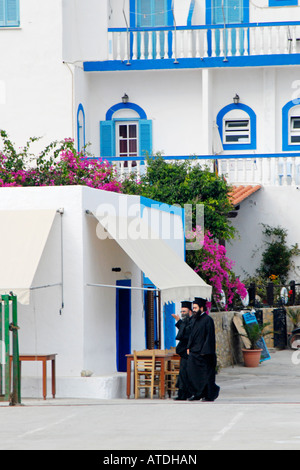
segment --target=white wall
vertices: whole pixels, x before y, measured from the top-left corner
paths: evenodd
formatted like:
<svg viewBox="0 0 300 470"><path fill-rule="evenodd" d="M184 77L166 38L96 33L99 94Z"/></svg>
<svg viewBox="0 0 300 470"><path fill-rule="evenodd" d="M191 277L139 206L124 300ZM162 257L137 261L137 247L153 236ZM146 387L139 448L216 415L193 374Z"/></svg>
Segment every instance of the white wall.
<svg viewBox="0 0 300 470"><path fill-rule="evenodd" d="M107 57L107 37L108 20L107 1L89 0L62 0L63 30L63 57L66 62L80 62L86 60L105 60Z"/></svg>
<svg viewBox="0 0 300 470"><path fill-rule="evenodd" d="M89 97L87 103L86 94L86 85L83 85L83 96L78 85L76 89L76 110L79 103L84 100L86 115L91 127L87 130L89 140L92 144L90 148L91 153L100 156L100 121L105 119L106 112L114 105L121 102L121 98L125 92L128 94L130 102L137 104L145 110L148 119L153 119L153 149L155 153L160 151L169 155L190 155L197 152L201 153L203 136L201 136L202 118L201 106L202 100L201 77L201 71L180 71L176 72L164 71L106 73L104 74L98 73L86 74L86 81L89 87Z"/></svg>
<svg viewBox="0 0 300 470"><path fill-rule="evenodd" d="M53 140L72 137L72 75L63 61L62 52L62 25L61 0L27 0L20 2L20 15L21 21L20 28L1 28L0 40L1 60L0 81L5 84L5 99L0 102L0 127L6 130L17 146L23 146L30 137L43 137L42 141L32 147L38 149L43 148Z"/></svg>

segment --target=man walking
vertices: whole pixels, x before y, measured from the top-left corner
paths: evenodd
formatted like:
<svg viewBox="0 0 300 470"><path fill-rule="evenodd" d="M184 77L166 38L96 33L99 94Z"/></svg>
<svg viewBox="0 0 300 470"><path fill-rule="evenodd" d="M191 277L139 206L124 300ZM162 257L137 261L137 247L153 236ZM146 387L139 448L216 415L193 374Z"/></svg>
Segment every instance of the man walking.
<svg viewBox="0 0 300 470"><path fill-rule="evenodd" d="M176 384L177 389L178 387L178 395L174 400L186 400L191 394L189 391L187 373L187 363L188 359L187 350L187 346L191 329L192 319L193 314L192 309L192 303L188 301L181 301L181 320L179 315L173 314L172 315L177 322L175 325L178 329L178 332L176 338L179 341L176 347L176 353L181 357L180 364L180 368L178 378Z"/></svg>
<svg viewBox="0 0 300 470"><path fill-rule="evenodd" d="M220 388L215 384L216 364L216 347L214 322L212 318L206 314L206 300L202 298L195 298L193 302L193 311L194 313L192 326L189 339L187 346L188 359L187 364L187 374L190 386L191 397L187 400L199 400L202 398L206 401L213 401L218 397Z"/></svg>

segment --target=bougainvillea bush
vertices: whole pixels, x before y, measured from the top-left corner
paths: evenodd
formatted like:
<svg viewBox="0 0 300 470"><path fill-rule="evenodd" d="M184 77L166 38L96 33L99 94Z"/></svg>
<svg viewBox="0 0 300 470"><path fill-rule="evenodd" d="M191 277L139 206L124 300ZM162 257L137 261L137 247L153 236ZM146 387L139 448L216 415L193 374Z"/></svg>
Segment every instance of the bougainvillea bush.
<svg viewBox="0 0 300 470"><path fill-rule="evenodd" d="M38 156L32 155L30 147L38 138L30 138L26 145L17 151L14 145L8 137L6 132L1 129L0 134L2 142L0 153L0 187L25 186L51 186L74 185L83 185L99 189L116 192L121 192L121 184L117 180L113 168L108 162L94 158L85 158L82 154L77 152L72 139L67 139L50 143Z"/></svg>
<svg viewBox="0 0 300 470"><path fill-rule="evenodd" d="M192 234L189 234L187 242L192 241L199 241L197 248L193 255L197 265L194 269L208 284L212 286L212 297L216 304L221 304L223 290L226 299L224 307L226 311L233 303L235 297L239 299L243 299L247 296L247 291L245 286L235 274L233 270L234 262L226 256L226 248L213 240L212 234L208 231L203 234L200 227L196 227ZM212 306L209 302L208 309Z"/></svg>

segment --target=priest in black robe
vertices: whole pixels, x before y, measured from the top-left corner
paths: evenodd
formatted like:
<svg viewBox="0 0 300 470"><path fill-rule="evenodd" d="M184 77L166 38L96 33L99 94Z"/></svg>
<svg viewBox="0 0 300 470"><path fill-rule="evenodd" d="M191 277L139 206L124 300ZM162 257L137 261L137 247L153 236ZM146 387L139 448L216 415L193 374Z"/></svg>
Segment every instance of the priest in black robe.
<svg viewBox="0 0 300 470"><path fill-rule="evenodd" d="M196 298L193 302L193 321L187 348L188 355L187 368L187 372L191 396L188 400L200 400L201 398L207 401L213 401L218 397L220 388L215 384L216 366L216 346L214 320L206 313L206 300L201 298Z"/></svg>
<svg viewBox="0 0 300 470"><path fill-rule="evenodd" d="M192 303L188 301L181 301L181 319L179 315L173 314L172 315L177 321L175 325L178 329L178 332L176 338L178 341L176 348L176 353L181 357L180 364L179 374L176 382L176 386L178 390L178 394L175 400L187 400L191 395L188 384L187 371L187 363L188 359L187 350L187 346L191 329L192 320L193 314L192 307Z"/></svg>

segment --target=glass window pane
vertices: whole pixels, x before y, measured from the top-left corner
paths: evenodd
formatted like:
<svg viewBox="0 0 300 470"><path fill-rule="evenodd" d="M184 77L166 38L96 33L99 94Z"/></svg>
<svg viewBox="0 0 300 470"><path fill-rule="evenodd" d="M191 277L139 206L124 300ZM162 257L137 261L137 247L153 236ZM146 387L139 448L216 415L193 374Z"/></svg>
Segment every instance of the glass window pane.
<svg viewBox="0 0 300 470"><path fill-rule="evenodd" d="M227 128L248 128L249 125L249 121L247 120L240 120L238 121L226 121L225 125L226 125Z"/></svg>
<svg viewBox="0 0 300 470"><path fill-rule="evenodd" d="M137 126L135 125L129 125L129 138L136 138L137 136Z"/></svg>
<svg viewBox="0 0 300 470"><path fill-rule="evenodd" d="M129 152L131 153L135 153L136 155L137 149L137 141L135 140L130 140L129 143Z"/></svg>
<svg viewBox="0 0 300 470"><path fill-rule="evenodd" d="M226 138L226 142L238 142L239 140L239 136L235 135L227 135Z"/></svg>
<svg viewBox="0 0 300 470"><path fill-rule="evenodd" d="M125 140L121 140L120 139L119 144L120 153L125 154L123 153L127 153L127 141Z"/></svg>
<svg viewBox="0 0 300 470"><path fill-rule="evenodd" d="M127 125L120 125L119 128L119 133L120 137L125 138L127 138Z"/></svg>
<svg viewBox="0 0 300 470"><path fill-rule="evenodd" d="M291 119L292 129L300 129L300 117L292 117Z"/></svg>
<svg viewBox="0 0 300 470"><path fill-rule="evenodd" d="M291 136L291 143L299 143L300 141L300 135L298 136Z"/></svg>

